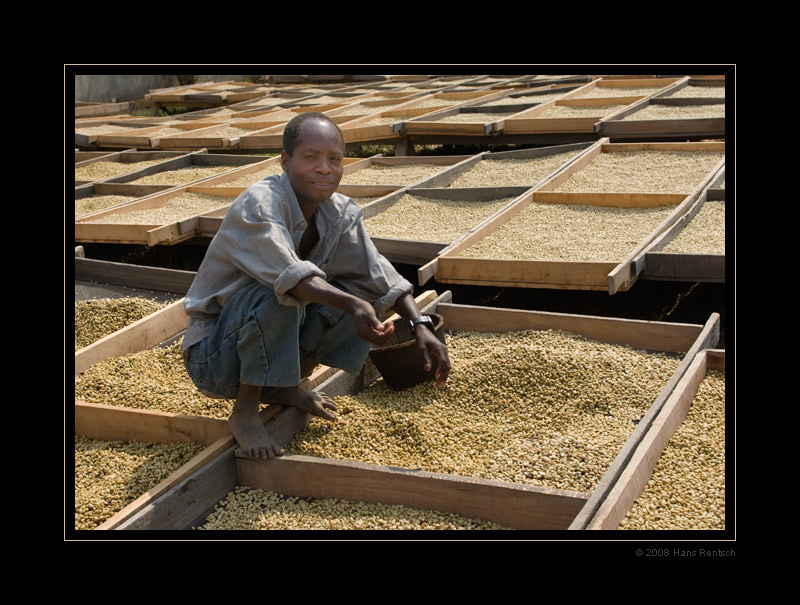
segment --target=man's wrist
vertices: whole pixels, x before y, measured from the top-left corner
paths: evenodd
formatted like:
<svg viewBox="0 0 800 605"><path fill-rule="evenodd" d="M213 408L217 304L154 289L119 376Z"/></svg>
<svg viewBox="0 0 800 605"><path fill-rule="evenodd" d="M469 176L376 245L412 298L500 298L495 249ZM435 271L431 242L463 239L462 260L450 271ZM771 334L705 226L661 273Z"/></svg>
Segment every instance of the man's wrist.
<svg viewBox="0 0 800 605"><path fill-rule="evenodd" d="M419 334L420 330L430 330L431 333L433 333L435 328L431 317L427 315L420 315L420 316L410 319L409 322L413 331L417 334Z"/></svg>

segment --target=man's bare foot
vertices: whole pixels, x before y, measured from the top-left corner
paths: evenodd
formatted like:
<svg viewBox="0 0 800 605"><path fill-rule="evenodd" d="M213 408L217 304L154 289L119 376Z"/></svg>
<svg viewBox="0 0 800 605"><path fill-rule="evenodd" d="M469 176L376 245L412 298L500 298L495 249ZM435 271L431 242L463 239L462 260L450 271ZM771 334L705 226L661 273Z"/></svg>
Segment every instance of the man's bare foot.
<svg viewBox="0 0 800 605"><path fill-rule="evenodd" d="M269 397L269 402L276 404L296 407L313 415L321 417L330 420L334 420L337 416L328 410L337 411L337 406L333 399L325 394L307 390L298 387L289 387L281 389Z"/></svg>
<svg viewBox="0 0 800 605"><path fill-rule="evenodd" d="M237 410L235 407L228 420L228 425L231 432L244 454L252 458L261 459L268 459L283 454L284 450L267 432L261 421L257 407L255 413L251 410Z"/></svg>

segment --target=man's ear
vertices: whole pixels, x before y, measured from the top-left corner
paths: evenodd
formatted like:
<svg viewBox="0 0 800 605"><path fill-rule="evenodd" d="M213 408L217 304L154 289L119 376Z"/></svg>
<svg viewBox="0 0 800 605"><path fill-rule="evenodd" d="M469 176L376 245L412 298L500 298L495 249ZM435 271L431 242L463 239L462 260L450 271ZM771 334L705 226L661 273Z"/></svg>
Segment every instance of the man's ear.
<svg viewBox="0 0 800 605"><path fill-rule="evenodd" d="M281 150L281 166L285 173L286 169L286 162L288 161L289 157L289 156L285 150Z"/></svg>

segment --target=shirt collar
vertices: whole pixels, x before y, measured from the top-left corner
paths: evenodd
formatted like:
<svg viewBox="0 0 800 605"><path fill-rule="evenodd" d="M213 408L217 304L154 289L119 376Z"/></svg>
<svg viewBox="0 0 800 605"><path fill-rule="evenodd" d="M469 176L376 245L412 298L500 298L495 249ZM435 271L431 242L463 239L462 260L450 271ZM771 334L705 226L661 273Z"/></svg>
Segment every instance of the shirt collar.
<svg viewBox="0 0 800 605"><path fill-rule="evenodd" d="M292 219L293 227L297 229L300 225L307 226L305 218L300 208L299 202L289 180L287 173L283 172L280 177L280 183L290 202L290 207L292 215ZM326 224L335 224L339 218L339 213L333 201L329 198L319 205L317 212L317 225L319 230L320 224L323 220Z"/></svg>

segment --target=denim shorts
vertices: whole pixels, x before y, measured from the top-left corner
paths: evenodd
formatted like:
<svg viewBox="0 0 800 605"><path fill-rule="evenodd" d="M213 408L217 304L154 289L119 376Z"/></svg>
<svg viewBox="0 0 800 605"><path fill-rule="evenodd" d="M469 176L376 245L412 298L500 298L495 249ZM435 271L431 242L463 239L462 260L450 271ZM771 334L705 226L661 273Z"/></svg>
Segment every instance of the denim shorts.
<svg viewBox="0 0 800 605"><path fill-rule="evenodd" d="M184 361L187 371L198 389L209 397L236 399L240 383L263 387L262 396L280 388L299 385L301 381L300 360L310 356L318 363L356 374L360 373L370 349L370 344L358 337L353 318L337 309L313 303L303 306L287 306L279 303L272 289L254 281L236 293L226 303L206 338L188 348L184 353Z"/></svg>

